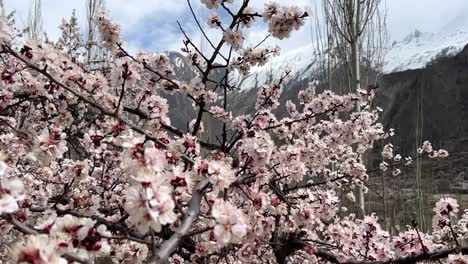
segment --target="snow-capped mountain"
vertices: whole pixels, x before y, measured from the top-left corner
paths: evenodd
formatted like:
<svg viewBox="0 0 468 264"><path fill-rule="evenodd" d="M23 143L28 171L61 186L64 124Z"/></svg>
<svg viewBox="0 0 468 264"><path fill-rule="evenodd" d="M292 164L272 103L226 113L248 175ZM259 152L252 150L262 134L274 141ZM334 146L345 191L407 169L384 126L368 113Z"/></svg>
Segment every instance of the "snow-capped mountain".
<svg viewBox="0 0 468 264"><path fill-rule="evenodd" d="M387 73L398 72L413 69L423 68L429 63L439 57L455 55L461 51L464 46L468 44L468 18L465 16L456 17L438 33L424 33L417 30L411 33L402 40L393 42L387 49L383 69L383 73ZM272 58L266 66L252 68L250 75L244 76L234 73L231 82L242 90L244 90L264 84L270 80L279 78L287 69L291 70L291 77L299 81L313 77L319 64L323 61L312 44L284 53L277 57Z"/></svg>
<svg viewBox="0 0 468 264"><path fill-rule="evenodd" d="M294 78L308 78L312 77L314 71L320 63L320 56L318 56L312 44L311 44L304 47L284 53L276 57L271 58L266 65L252 68L249 75L244 76L236 72L232 74L231 83L242 90L250 89L264 84L271 80L279 79L287 70L291 71L290 76Z"/></svg>
<svg viewBox="0 0 468 264"><path fill-rule="evenodd" d="M424 68L430 62L440 57L449 56L453 56L459 53L468 43L468 17L466 16L467 8L459 9L459 14L454 16L447 24L443 25L439 31L435 33L424 33L416 30L405 37L402 41L394 42L388 50L383 71L386 73L397 72L412 69Z"/></svg>
<svg viewBox="0 0 468 264"><path fill-rule="evenodd" d="M441 56L448 56L458 54L468 42L468 30L459 30L452 32L442 32L437 34L429 33L423 33L417 30L416 30L400 42L394 42L390 48L386 57L384 68L384 73L388 73L405 70L422 68L435 59Z"/></svg>

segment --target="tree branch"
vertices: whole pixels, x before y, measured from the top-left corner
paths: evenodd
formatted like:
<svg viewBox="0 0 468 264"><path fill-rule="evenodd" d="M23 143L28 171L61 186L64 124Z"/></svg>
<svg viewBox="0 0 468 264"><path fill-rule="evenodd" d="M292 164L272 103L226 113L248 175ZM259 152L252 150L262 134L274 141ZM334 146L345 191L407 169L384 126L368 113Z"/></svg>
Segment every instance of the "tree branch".
<svg viewBox="0 0 468 264"><path fill-rule="evenodd" d="M205 190L209 183L208 180L202 180L198 185L196 189L193 193L189 205L188 209L187 216L182 223L180 228L171 236L169 240L165 241L161 246L154 260L149 263L156 264L164 264L168 263L168 259L171 254L178 248L182 240L189 232L194 223L198 217L200 213L200 209L201 203Z"/></svg>

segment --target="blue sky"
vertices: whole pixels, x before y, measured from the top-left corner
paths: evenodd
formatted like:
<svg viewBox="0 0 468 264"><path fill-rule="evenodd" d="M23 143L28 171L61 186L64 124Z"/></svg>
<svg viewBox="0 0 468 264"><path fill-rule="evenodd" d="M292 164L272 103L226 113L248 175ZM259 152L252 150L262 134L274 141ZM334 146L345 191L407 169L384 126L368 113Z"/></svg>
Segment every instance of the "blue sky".
<svg viewBox="0 0 468 264"><path fill-rule="evenodd" d="M190 15L186 0L106 0L106 5L115 21L122 26L127 47L134 52L141 49L154 51L179 50L182 46L181 42L182 36L175 21L179 20L194 41L200 42L201 37ZM459 15L464 16L468 10L468 0L386 0L386 6L388 10L388 25L392 40L399 40L416 29L429 32L437 32ZM58 28L61 18L70 16L73 9L76 9L79 18L85 18L85 0L42 0L43 6L44 27L50 37L55 40L60 34ZM301 31L294 33L290 39L283 41L270 40L268 44L273 45L278 45L284 50L297 48L311 43L311 25L307 24ZM17 9L17 20L19 24L24 24L28 11L28 7L33 0L4 0L8 10ZM252 44L257 44L266 34L266 27L262 24L247 32ZM280 0L286 4L293 4L312 7L322 0ZM205 9L201 11L199 0L192 0L195 11L206 17L211 12ZM251 0L255 9L261 9L267 0ZM220 37L214 30L207 29L209 35L216 39Z"/></svg>

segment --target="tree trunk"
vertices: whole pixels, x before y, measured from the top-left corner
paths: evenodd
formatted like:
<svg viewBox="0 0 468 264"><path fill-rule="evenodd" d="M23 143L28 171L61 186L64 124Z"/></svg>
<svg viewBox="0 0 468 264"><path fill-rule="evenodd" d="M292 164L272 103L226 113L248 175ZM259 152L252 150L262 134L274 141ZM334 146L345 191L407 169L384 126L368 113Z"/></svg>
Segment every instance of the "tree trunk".
<svg viewBox="0 0 468 264"><path fill-rule="evenodd" d="M351 62L353 82L353 92L357 92L361 87L360 65L359 54L359 36L358 36L360 29L360 1L358 0L355 3L355 8L349 8L351 25L350 24L351 40ZM362 187L359 187L357 195L358 201L358 207L359 211L357 216L364 219L365 213L364 192ZM357 112L361 111L360 106L357 106ZM361 159L363 158L361 154Z"/></svg>

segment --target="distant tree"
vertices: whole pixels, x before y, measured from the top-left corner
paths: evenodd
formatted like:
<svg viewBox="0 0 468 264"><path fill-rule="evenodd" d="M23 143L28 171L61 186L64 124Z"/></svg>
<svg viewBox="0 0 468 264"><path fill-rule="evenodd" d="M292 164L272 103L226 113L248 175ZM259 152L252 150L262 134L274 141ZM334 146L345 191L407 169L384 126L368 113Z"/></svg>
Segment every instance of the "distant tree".
<svg viewBox="0 0 468 264"><path fill-rule="evenodd" d="M100 11L104 8L105 4L104 0L86 0L86 8L87 42L86 50L87 56L87 62L89 62L93 59L97 59L98 54L102 53L102 50L99 49L99 45L97 45L98 34L95 21L98 16Z"/></svg>
<svg viewBox="0 0 468 264"><path fill-rule="evenodd" d="M83 51L84 44L78 23L78 19L76 16L76 12L77 11L73 10L72 15L69 21L62 19L62 24L58 27L61 29L62 33L56 44L56 47L69 55L71 55L74 57L79 57L81 54L82 49Z"/></svg>
<svg viewBox="0 0 468 264"><path fill-rule="evenodd" d="M346 83L340 87L348 87L344 92L355 92L361 89L367 89L370 68L375 67L377 71L381 70L382 61L384 56L384 50L386 46L387 31L386 30L386 16L380 12L381 0L323 0L323 6L325 15L324 20L326 27L328 45L325 45L328 53L334 52L333 56L334 60L334 68L338 68L344 66ZM361 188L358 191L358 202L361 218L365 215L364 195ZM364 62L366 62L366 74L363 74L362 68ZM332 77L329 66L327 75ZM362 81L363 76L365 81L363 88ZM328 83L329 86L333 84Z"/></svg>
<svg viewBox="0 0 468 264"><path fill-rule="evenodd" d="M27 20L27 29L28 27L27 35L28 39L32 39L36 40L42 37L43 31L42 7L42 0L31 0L31 6L30 4Z"/></svg>

